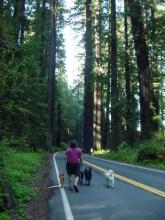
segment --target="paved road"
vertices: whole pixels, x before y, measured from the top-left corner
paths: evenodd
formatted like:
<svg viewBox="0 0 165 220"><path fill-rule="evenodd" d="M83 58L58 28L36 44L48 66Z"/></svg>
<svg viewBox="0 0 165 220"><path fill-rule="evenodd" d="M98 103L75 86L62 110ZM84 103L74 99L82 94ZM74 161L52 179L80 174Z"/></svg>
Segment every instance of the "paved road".
<svg viewBox="0 0 165 220"><path fill-rule="evenodd" d="M50 208L50 220L165 220L165 199L155 194L139 188L133 185L117 179L115 183L115 189L106 188L105 183L105 177L102 172L93 169L93 176L91 186L86 186L84 185L79 187L80 192L78 193L68 191L67 185L62 191L59 187L54 188L52 197L49 202ZM85 160L106 169L114 169L115 173L122 175L165 192L165 172L152 170L153 169L145 169L120 163L109 162L102 160L85 156ZM61 152L56 155L56 160L52 160L52 165L51 178L54 184L58 186L58 181L57 172L62 170L65 171L65 167L64 154ZM68 183L66 178L66 185ZM56 163L56 168L54 164L54 163ZM63 198L64 200L64 206L63 203Z"/></svg>

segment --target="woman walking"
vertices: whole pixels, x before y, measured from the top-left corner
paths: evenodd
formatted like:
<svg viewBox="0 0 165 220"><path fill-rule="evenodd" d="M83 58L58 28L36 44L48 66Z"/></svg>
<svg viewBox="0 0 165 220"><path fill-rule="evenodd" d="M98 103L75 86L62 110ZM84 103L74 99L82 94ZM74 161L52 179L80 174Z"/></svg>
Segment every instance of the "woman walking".
<svg viewBox="0 0 165 220"><path fill-rule="evenodd" d="M80 162L82 162L82 152L80 148L78 148L76 140L72 140L69 147L66 151L65 153L65 157L67 161L66 165L67 175L68 173L69 186L69 190L73 191L73 187L76 192L79 192L78 185L80 169ZM72 188L72 175L74 175L75 179L74 180L74 184Z"/></svg>

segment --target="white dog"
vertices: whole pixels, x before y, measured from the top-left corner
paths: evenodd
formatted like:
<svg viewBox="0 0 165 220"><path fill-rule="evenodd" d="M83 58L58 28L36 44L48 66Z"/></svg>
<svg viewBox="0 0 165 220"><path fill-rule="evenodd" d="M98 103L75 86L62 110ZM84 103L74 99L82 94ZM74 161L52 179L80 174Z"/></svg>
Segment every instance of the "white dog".
<svg viewBox="0 0 165 220"><path fill-rule="evenodd" d="M115 184L114 171L112 170L107 170L109 171L105 173L106 179L106 185L107 187L114 188Z"/></svg>

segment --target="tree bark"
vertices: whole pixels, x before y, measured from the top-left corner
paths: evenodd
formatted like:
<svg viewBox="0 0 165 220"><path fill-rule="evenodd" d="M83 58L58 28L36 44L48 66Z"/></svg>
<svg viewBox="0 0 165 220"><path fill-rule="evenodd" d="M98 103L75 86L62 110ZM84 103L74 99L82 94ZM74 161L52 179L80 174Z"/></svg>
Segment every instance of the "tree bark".
<svg viewBox="0 0 165 220"><path fill-rule="evenodd" d="M3 36L3 31L1 26L0 28L0 47L4 46L5 44L5 40ZM2 17L3 19L3 0L0 0L0 17L3 21Z"/></svg>
<svg viewBox="0 0 165 220"><path fill-rule="evenodd" d="M14 8L14 13L13 17L14 15L15 25L15 44L18 45L22 43L24 39L25 23L26 19L25 18L25 0L19 0L15 3Z"/></svg>
<svg viewBox="0 0 165 220"><path fill-rule="evenodd" d="M107 71L106 84L107 87L106 92L106 110L105 117L104 130L103 145L104 147L108 147L110 144L110 118L109 120L110 112L110 97L111 93L110 89L111 83L110 79L111 75L111 59L108 59L108 67ZM108 57L111 57L111 36L110 32L111 26L111 17L109 12L108 16L109 27L108 28L109 32L108 33ZM109 9L107 10L109 11Z"/></svg>
<svg viewBox="0 0 165 220"><path fill-rule="evenodd" d="M57 128L57 133L56 144L59 148L61 146L61 142L62 132L62 119L61 114L62 116L62 109L60 101L58 104L58 112L57 125L56 130Z"/></svg>
<svg viewBox="0 0 165 220"><path fill-rule="evenodd" d="M113 0L111 2L111 142L112 148L116 148L119 143L119 124L118 105L118 87L117 82L118 78L117 67L117 43L116 24L116 2L117 1Z"/></svg>
<svg viewBox="0 0 165 220"><path fill-rule="evenodd" d="M126 141L130 144L132 144L134 141L135 136L134 132L135 130L133 122L133 95L131 89L131 80L130 63L129 59L130 60L128 40L128 9L127 0L124 0L124 18L125 36L125 82L126 100L126 137Z"/></svg>
<svg viewBox="0 0 165 220"><path fill-rule="evenodd" d="M49 74L48 93L48 128L47 141L46 145L49 151L50 150L51 150L54 144L54 120L55 102L55 78L56 60L56 23L55 6L55 2L56 1L52 0L51 5L52 16L51 17L51 36L50 55L50 69Z"/></svg>
<svg viewBox="0 0 165 220"><path fill-rule="evenodd" d="M158 68L158 58L156 42L157 42L156 35L156 25L155 14L155 10L152 5L151 8L151 38L152 50L152 55L150 50L150 54L151 60L152 78L152 100L153 114L153 118L152 123L153 131L158 131L160 122L158 119L158 117L160 113L160 102L159 104L160 95L159 90L160 92L160 74ZM156 119L154 118L155 116L156 118Z"/></svg>
<svg viewBox="0 0 165 220"><path fill-rule="evenodd" d="M47 46L46 46L47 44L46 31L45 32L46 28L45 24L46 18L46 0L44 0L42 1L41 16L41 28L40 39L41 37L40 46L40 61L41 71L41 75L42 77L46 76L47 70L47 61L46 57L47 53L46 54L47 50Z"/></svg>
<svg viewBox="0 0 165 220"><path fill-rule="evenodd" d="M85 61L84 82L84 127L83 131L84 149L85 152L90 152L90 149L93 148L93 104L94 100L93 87L94 87L93 82L93 44L92 17L91 0L87 0L86 3L86 24L85 43L85 50L86 54Z"/></svg>
<svg viewBox="0 0 165 220"><path fill-rule="evenodd" d="M101 109L102 107L101 91L102 85L101 80L102 82L102 73L101 54L101 11L101 2L102 1L99 0L95 1L95 74L94 93L94 121L93 126L94 126L93 130L94 142L94 148L99 149L101 148L102 138L101 127L102 117L101 119L102 115Z"/></svg>
<svg viewBox="0 0 165 220"><path fill-rule="evenodd" d="M130 12L132 27L134 41L136 54L138 71L139 86L140 98L140 108L141 128L141 135L143 139L147 139L150 138L152 130L152 113L150 108L151 84L151 78L149 65L148 50L146 40L144 25L142 14L142 9L139 1L135 0L128 0L128 4Z"/></svg>
<svg viewBox="0 0 165 220"><path fill-rule="evenodd" d="M0 16L2 19L3 11L3 7L4 1L2 0L0 0Z"/></svg>

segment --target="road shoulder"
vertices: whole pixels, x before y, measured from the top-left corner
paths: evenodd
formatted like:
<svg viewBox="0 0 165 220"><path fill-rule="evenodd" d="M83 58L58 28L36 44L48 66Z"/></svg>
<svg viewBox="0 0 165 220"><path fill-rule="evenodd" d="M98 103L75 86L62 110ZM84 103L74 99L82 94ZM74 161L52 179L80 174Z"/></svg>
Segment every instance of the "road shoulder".
<svg viewBox="0 0 165 220"><path fill-rule="evenodd" d="M31 184L33 188L37 188L38 190L37 195L34 197L32 199L27 205L27 212L30 219L41 220L47 220L49 219L48 214L49 216L49 209L48 202L50 198L52 193L52 189L47 188L52 185L52 184L49 178L51 168L50 163L51 157L52 159L52 154L48 154L44 159L43 164L40 168L38 172L38 176L36 180L32 183Z"/></svg>

